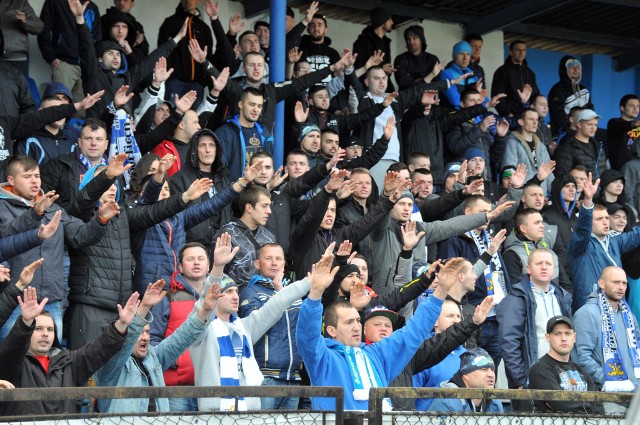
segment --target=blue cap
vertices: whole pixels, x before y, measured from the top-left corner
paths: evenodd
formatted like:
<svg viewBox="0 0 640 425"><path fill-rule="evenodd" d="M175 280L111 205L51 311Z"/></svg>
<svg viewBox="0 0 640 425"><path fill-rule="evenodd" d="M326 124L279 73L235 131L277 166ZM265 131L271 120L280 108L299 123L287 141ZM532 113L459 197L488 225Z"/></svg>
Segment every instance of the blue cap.
<svg viewBox="0 0 640 425"><path fill-rule="evenodd" d="M47 85L42 96L42 99L50 98L55 96L58 94L63 94L68 98L70 102L73 102L73 96L71 92L64 84L57 82L52 82Z"/></svg>
<svg viewBox="0 0 640 425"><path fill-rule="evenodd" d="M475 147L469 147L465 152L465 153L464 157L467 161L472 159L473 158L480 157L486 160L484 153L481 148Z"/></svg>
<svg viewBox="0 0 640 425"><path fill-rule="evenodd" d="M453 46L452 53L452 58L454 58L459 54L463 52L468 52L470 55L472 51L470 44L468 42L464 41L460 41Z"/></svg>

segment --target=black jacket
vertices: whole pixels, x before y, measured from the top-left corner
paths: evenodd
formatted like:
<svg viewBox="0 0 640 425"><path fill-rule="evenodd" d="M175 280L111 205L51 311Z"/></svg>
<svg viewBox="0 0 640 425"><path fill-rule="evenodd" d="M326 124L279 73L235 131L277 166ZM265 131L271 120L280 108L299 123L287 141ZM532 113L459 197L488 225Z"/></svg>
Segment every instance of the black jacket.
<svg viewBox="0 0 640 425"><path fill-rule="evenodd" d="M406 111L403 120L402 133L403 149L406 156L414 152L422 152L428 154L431 160L431 171L435 185L443 183L445 159L444 145L445 133L459 126L464 122L487 112L484 106L478 105L468 108L463 108L448 114L445 109L436 105L432 106L429 115L424 115L424 105L417 103Z"/></svg>
<svg viewBox="0 0 640 425"><path fill-rule="evenodd" d="M361 32L353 45L353 53L358 55L354 66L356 70L363 67L374 52L379 50L384 53L384 57L381 66L388 63L391 63L391 51L390 47L391 41L385 34L381 39L376 33L372 26L367 26ZM394 92L394 85L389 77L387 92ZM362 76L360 81L364 81L364 76Z"/></svg>
<svg viewBox="0 0 640 425"><path fill-rule="evenodd" d="M567 73L566 63L570 60L577 58L567 55L559 61L559 81L551 89L548 95L549 113L552 134L557 137L560 129L569 127L568 116L572 107L579 106L588 109L594 109L589 91L586 87L578 82L573 83Z"/></svg>
<svg viewBox="0 0 640 425"><path fill-rule="evenodd" d="M301 60L309 63L312 70L316 71L329 66L340 59L340 55L338 51L331 47L332 40L328 37L325 36L322 44L313 43L309 35L303 35L298 49L304 53ZM329 81L327 78L325 82Z"/></svg>
<svg viewBox="0 0 640 425"><path fill-rule="evenodd" d="M22 73L18 71L15 67L0 59L0 78L3 82L0 86L0 116L16 116L26 113L35 111L35 104L30 92L27 80ZM0 46L0 58L4 49L3 44L4 38ZM2 34L0 29L0 39Z"/></svg>
<svg viewBox="0 0 640 425"><path fill-rule="evenodd" d="M160 46L178 34L186 19L189 18L187 35L169 55L165 56L167 59L167 69L173 68L174 70L170 78L186 82L195 81L207 86L210 81L200 66L194 61L189 52L188 47L190 39L196 39L203 50L206 46L209 52L213 52L213 40L211 30L207 24L200 19L200 14L197 10L195 16L186 12L180 2L176 8L174 15L167 17L159 28L157 45Z"/></svg>
<svg viewBox="0 0 640 425"><path fill-rule="evenodd" d="M65 132L61 128L55 136L44 128L32 132L31 136L18 142L15 146L15 153L25 155L30 157L37 161L39 166L42 166L52 159L64 154L71 153L77 143L77 140L70 140Z"/></svg>
<svg viewBox="0 0 640 425"><path fill-rule="evenodd" d="M593 179L597 179L603 171L607 169L607 156L604 147L604 143L591 138L588 143L579 142L574 136L560 143L555 152L554 158L556 162L556 168L554 172L556 178L569 174L570 170L577 165L582 165L587 169L587 173L592 173Z"/></svg>
<svg viewBox="0 0 640 425"><path fill-rule="evenodd" d="M54 190L59 197L56 202L59 205L64 209L66 209L75 203L79 190L78 188L81 181L82 177L86 171L84 166L77 158L77 152L72 152L50 160L41 170L42 189L46 192Z"/></svg>
<svg viewBox="0 0 640 425"><path fill-rule="evenodd" d="M433 69L435 64L439 62L438 57L425 51L417 55L409 52L405 52L397 56L394 61L395 74L395 79L400 90L408 88L429 74Z"/></svg>
<svg viewBox="0 0 640 425"><path fill-rule="evenodd" d="M634 140L637 140L637 136L632 138L630 133L634 128L634 121L627 121L621 118L613 118L608 121L607 128L607 141L606 146L608 155L613 169L620 170L624 164L631 160L636 158L634 146Z"/></svg>
<svg viewBox="0 0 640 425"><path fill-rule="evenodd" d="M519 96L517 90L522 90L525 84L530 84L533 90L532 97L539 93L535 74L528 66L526 58L522 65L517 65L512 61L509 55L503 65L498 68L494 74L491 90L491 98L501 93L505 93L507 97L502 99L500 103L496 108L501 115L506 116L517 116L522 108Z"/></svg>

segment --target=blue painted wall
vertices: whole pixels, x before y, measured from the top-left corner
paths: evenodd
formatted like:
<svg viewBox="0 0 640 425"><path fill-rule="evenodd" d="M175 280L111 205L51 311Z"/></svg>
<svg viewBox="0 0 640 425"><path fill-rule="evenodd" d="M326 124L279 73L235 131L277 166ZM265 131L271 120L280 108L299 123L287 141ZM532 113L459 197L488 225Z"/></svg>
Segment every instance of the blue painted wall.
<svg viewBox="0 0 640 425"><path fill-rule="evenodd" d="M583 66L582 84L589 88L597 113L602 116L599 127L605 128L609 119L619 117L619 99L627 93L640 93L640 66L621 72L616 72L612 58L607 55L584 55L578 57ZM529 66L536 74L537 81L540 91L546 96L554 84L559 81L558 66L560 60L566 53L534 49L527 49L527 61ZM505 46L505 58L508 54L508 46Z"/></svg>

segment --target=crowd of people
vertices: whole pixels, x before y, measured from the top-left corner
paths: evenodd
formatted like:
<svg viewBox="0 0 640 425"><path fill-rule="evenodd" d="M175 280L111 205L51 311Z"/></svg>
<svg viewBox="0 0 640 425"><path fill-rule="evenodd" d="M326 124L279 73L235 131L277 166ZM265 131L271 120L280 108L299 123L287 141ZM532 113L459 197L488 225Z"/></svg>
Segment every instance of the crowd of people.
<svg viewBox="0 0 640 425"><path fill-rule="evenodd" d="M620 117L610 120L605 131L581 77L580 59L568 55L559 63L559 81L546 96L539 90L524 41L514 41L489 86L480 62L483 38L473 34L455 44L445 61L428 52L424 27L415 24L405 29L406 52L391 52L388 35L394 24L390 10L373 8L367 28L341 51L334 49L319 2L312 2L297 24L294 10L287 8L287 81L269 83L269 22L258 21L248 30L240 13L232 16L226 29L219 18L220 4L211 0L182 0L160 26L156 50L151 50L133 0L118 0L102 14L90 0L45 0L39 18L26 0L0 1L0 178L0 279L0 388L78 387L93 379L98 386L342 386L345 410L367 410L371 387L494 388L499 363L503 363L509 388L620 392L635 391L640 379L640 353L637 316L640 312L640 226L640 99L633 93L620 99ZM309 407L307 399L295 397L149 398L98 400L97 410L106 413L296 409ZM385 398L384 410L503 412L500 400ZM515 411L623 413L625 405L563 401L512 402ZM29 91L28 34L36 35L42 56L51 66L52 76L37 107ZM74 414L82 403L67 401L4 402L1 415ZM285 152L277 152L272 135L275 126L285 128ZM332 398L311 398L313 409L334 410ZM285 121L276 119L276 104L285 101ZM281 153L286 161L277 169L273 155Z"/></svg>

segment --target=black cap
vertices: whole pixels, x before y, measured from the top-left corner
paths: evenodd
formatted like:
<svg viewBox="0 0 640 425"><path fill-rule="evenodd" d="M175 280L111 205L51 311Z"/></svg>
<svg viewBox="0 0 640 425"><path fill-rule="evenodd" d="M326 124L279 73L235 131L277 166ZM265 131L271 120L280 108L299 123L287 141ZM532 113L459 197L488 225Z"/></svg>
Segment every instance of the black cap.
<svg viewBox="0 0 640 425"><path fill-rule="evenodd" d="M564 323L568 325L571 329L574 329L573 323L572 323L571 319L565 316L559 315L555 316L548 320L546 328L548 335L552 332L555 325L560 323Z"/></svg>

